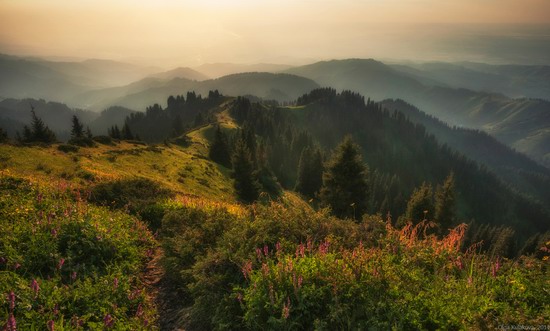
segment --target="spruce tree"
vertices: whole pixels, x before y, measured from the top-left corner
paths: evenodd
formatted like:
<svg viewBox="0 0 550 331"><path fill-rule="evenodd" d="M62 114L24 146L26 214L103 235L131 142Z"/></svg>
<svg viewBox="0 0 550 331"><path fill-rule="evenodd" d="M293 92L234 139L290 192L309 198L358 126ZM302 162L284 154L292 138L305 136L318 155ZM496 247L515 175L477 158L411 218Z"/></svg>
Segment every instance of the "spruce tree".
<svg viewBox="0 0 550 331"><path fill-rule="evenodd" d="M127 122L126 121L121 132L121 139L128 140L133 140L134 138L134 137L129 126Z"/></svg>
<svg viewBox="0 0 550 331"><path fill-rule="evenodd" d="M76 115L73 115L72 120L72 126L71 135L71 139L79 139L84 137L84 127Z"/></svg>
<svg viewBox="0 0 550 331"><path fill-rule="evenodd" d="M442 232L453 226L455 222L456 213L455 208L455 193L454 189L455 185L454 180L454 175L452 172L445 180L443 184L438 186L435 195L435 212L434 217L436 221L440 224L440 228Z"/></svg>
<svg viewBox="0 0 550 331"><path fill-rule="evenodd" d="M422 185L414 190L407 204L406 211L404 217L399 223L403 226L406 222L411 221L415 224L425 219L429 219L433 214L434 210L433 203L433 191L432 186L424 182Z"/></svg>
<svg viewBox="0 0 550 331"><path fill-rule="evenodd" d="M109 136L114 139L121 139L121 133L118 127L118 125L113 125L108 131Z"/></svg>
<svg viewBox="0 0 550 331"><path fill-rule="evenodd" d="M232 160L233 165L234 185L235 189L240 200L250 203L254 201L259 197L260 187L255 169L251 157L250 153L244 141L241 139L237 142Z"/></svg>
<svg viewBox="0 0 550 331"><path fill-rule="evenodd" d="M211 145L210 144L209 155L210 159L217 163L229 168L231 167L231 158L227 138L221 129L219 125L218 125L215 132L214 139Z"/></svg>
<svg viewBox="0 0 550 331"><path fill-rule="evenodd" d="M301 152L295 189L297 191L308 197L313 198L322 186L323 165L321 153L318 149L312 151L309 147L305 147Z"/></svg>
<svg viewBox="0 0 550 331"><path fill-rule="evenodd" d="M334 214L338 217L360 219L367 207L367 194L368 190L367 179L367 167L363 162L360 155L359 148L350 137L346 137L342 143L337 147L323 174L323 186L320 193L321 201L326 205L331 207Z"/></svg>
<svg viewBox="0 0 550 331"><path fill-rule="evenodd" d="M93 135L89 127L87 125L86 130L86 137L89 139L93 139Z"/></svg>
<svg viewBox="0 0 550 331"><path fill-rule="evenodd" d="M1 128L0 129L0 143L3 143L8 141L8 137L6 132Z"/></svg>
<svg viewBox="0 0 550 331"><path fill-rule="evenodd" d="M29 142L35 142L52 143L56 141L56 137L52 130L50 130L48 126L46 126L42 120L37 116L34 110L31 110L31 114L32 118L30 132L30 138ZM26 137L28 134L27 130L26 129L24 133Z"/></svg>

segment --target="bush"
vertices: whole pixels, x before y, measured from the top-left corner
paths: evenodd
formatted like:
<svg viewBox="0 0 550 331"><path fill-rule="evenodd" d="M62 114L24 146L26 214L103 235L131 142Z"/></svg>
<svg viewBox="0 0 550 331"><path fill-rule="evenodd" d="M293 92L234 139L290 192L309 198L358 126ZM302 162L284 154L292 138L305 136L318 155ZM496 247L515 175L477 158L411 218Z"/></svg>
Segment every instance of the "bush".
<svg viewBox="0 0 550 331"><path fill-rule="evenodd" d="M82 137L78 138L73 138L68 141L69 144L77 146L86 147L91 147L95 146L95 143L93 139L91 138L85 137Z"/></svg>
<svg viewBox="0 0 550 331"><path fill-rule="evenodd" d="M105 145L114 145L113 139L111 137L102 135L100 136L95 136L91 139L96 142Z"/></svg>
<svg viewBox="0 0 550 331"><path fill-rule="evenodd" d="M141 178L135 179L125 179L112 182L102 183L95 185L91 190L90 200L97 204L114 208L127 210L134 215L138 215L149 225L152 230L156 230L160 224L164 213L161 207L156 205L161 201L174 195L171 191L162 187L157 183L148 179Z"/></svg>
<svg viewBox="0 0 550 331"><path fill-rule="evenodd" d="M0 325L13 316L20 330L45 330L48 323L53 323L56 329L102 329L108 320L112 318L113 328L119 330L130 330L145 329L155 321L156 315L153 304L146 294L139 277L145 260L156 245L153 237L143 224L134 218L119 212L112 212L105 208L88 205L80 199L80 195L61 186L55 189L44 187L39 188L19 179L2 176L0 183ZM9 296L12 292L14 300L12 304Z"/></svg>
<svg viewBox="0 0 550 331"><path fill-rule="evenodd" d="M61 144L56 148L60 151L66 153L73 153L78 152L79 148L76 146L68 144Z"/></svg>

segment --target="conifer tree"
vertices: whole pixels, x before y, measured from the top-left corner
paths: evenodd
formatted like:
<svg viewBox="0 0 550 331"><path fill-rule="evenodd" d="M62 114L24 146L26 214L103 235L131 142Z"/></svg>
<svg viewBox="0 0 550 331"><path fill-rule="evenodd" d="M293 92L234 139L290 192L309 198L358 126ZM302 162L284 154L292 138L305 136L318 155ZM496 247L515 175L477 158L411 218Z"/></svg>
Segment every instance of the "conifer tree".
<svg viewBox="0 0 550 331"><path fill-rule="evenodd" d="M323 176L323 163L321 154L319 149L312 151L309 147L305 147L302 151L300 158L298 169L298 175L295 190L310 198L314 197L315 195L321 188L323 183L322 174Z"/></svg>
<svg viewBox="0 0 550 331"><path fill-rule="evenodd" d="M236 145L232 160L233 165L234 185L236 191L239 198L240 199L245 202L253 202L259 197L260 187L257 176L257 173L254 168L254 164L252 161L250 153L244 141L241 138Z"/></svg>
<svg viewBox="0 0 550 331"><path fill-rule="evenodd" d="M454 225L456 215L455 208L455 194L454 189L455 185L454 180L454 174L451 172L442 185L438 185L435 195L435 212L434 217L436 221L440 224L440 228L443 232Z"/></svg>
<svg viewBox="0 0 550 331"><path fill-rule="evenodd" d="M73 115L72 120L71 139L79 139L84 137L84 127L76 115Z"/></svg>
<svg viewBox="0 0 550 331"><path fill-rule="evenodd" d="M31 128L24 126L24 137L27 142L35 142L52 143L56 141L56 137L52 130L50 130L48 126L46 126L42 120L37 116L34 110L31 110L32 121L31 122Z"/></svg>
<svg viewBox="0 0 550 331"><path fill-rule="evenodd" d="M348 135L344 140L336 149L323 174L323 186L320 193L321 201L332 208L333 213L338 217L360 219L367 207L367 194L368 190L367 179L367 168L362 160L358 147Z"/></svg>
<svg viewBox="0 0 550 331"><path fill-rule="evenodd" d="M113 125L108 131L109 136L114 139L121 139L121 133L118 127L118 125Z"/></svg>
<svg viewBox="0 0 550 331"><path fill-rule="evenodd" d="M7 141L8 139L7 133L1 128L0 129L0 143L3 143Z"/></svg>
<svg viewBox="0 0 550 331"><path fill-rule="evenodd" d="M121 139L128 140L133 140L134 138L134 137L129 126L127 122L126 121L121 132Z"/></svg>
<svg viewBox="0 0 550 331"><path fill-rule="evenodd" d="M400 222L402 226L405 222L411 221L416 224L417 223L432 216L434 211L433 202L433 191L432 186L424 182L422 185L414 190L408 202L404 218L401 222Z"/></svg>
<svg viewBox="0 0 550 331"><path fill-rule="evenodd" d="M228 145L227 136L224 134L219 125L218 125L215 132L214 139L211 145L210 144L209 155L210 159L217 163L229 168L231 167L231 158Z"/></svg>
<svg viewBox="0 0 550 331"><path fill-rule="evenodd" d="M88 125L86 128L86 137L89 139L93 139L93 135Z"/></svg>

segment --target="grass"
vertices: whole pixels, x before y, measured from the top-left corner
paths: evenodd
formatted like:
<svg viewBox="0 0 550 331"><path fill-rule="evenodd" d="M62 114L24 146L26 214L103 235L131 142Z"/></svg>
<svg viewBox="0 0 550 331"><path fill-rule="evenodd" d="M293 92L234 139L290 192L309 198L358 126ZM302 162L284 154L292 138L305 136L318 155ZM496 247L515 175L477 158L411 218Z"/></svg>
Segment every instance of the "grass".
<svg viewBox="0 0 550 331"><path fill-rule="evenodd" d="M122 142L114 146L101 145L91 148L80 148L78 152L67 154L57 150L57 146L45 147L27 147L23 148L9 145L0 145L0 167L4 173L8 173L40 183L46 183L54 181L66 181L81 187L85 187L96 182L106 182L126 178L134 178L139 177L149 179L158 183L179 195L187 195L200 196L230 202L234 201L234 192L228 170L207 159L207 141L201 133L209 128L205 128L190 134L192 144L185 148L175 145L167 145L146 146Z"/></svg>
<svg viewBox="0 0 550 331"><path fill-rule="evenodd" d="M14 325L20 330L66 330L103 329L130 330L153 329L156 318L156 309L140 279L143 267L157 243L150 232L141 221L124 213L88 204L78 190L65 184L57 186L33 184L26 180L4 174L0 176L0 301L0 322L10 321L7 330L15 330Z"/></svg>

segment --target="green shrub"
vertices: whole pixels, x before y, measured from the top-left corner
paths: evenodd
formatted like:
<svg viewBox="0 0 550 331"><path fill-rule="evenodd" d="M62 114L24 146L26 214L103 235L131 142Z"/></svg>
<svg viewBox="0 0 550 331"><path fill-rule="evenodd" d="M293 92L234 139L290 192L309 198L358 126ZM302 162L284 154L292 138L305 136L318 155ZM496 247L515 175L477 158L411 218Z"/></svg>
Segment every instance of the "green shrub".
<svg viewBox="0 0 550 331"><path fill-rule="evenodd" d="M139 279L145 261L156 244L152 235L141 222L130 216L101 207L89 205L82 201L78 192L71 191L61 184L58 188L37 187L17 178L2 176L0 182L0 322L4 324L12 314L19 330L45 330L47 323L54 323L56 329L103 329L106 318L113 320L113 328L119 330L151 329L156 317L154 307ZM12 307L9 296L12 291L15 299Z"/></svg>
<svg viewBox="0 0 550 331"><path fill-rule="evenodd" d="M91 139L96 142L105 145L114 145L113 139L112 138L108 136L101 135L99 136L95 136Z"/></svg>
<svg viewBox="0 0 550 331"><path fill-rule="evenodd" d="M152 230L156 230L160 224L164 213L161 207L157 203L172 196L172 192L162 187L157 183L148 179L142 178L124 179L112 182L101 183L94 186L91 190L90 201L100 205L107 206L114 208L127 210L134 215L138 215L150 226Z"/></svg>
<svg viewBox="0 0 550 331"><path fill-rule="evenodd" d="M73 153L78 152L79 148L76 146L68 144L61 144L56 148L60 151L66 153Z"/></svg>

